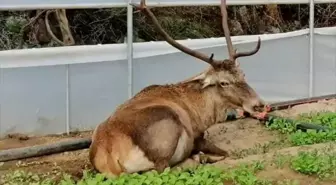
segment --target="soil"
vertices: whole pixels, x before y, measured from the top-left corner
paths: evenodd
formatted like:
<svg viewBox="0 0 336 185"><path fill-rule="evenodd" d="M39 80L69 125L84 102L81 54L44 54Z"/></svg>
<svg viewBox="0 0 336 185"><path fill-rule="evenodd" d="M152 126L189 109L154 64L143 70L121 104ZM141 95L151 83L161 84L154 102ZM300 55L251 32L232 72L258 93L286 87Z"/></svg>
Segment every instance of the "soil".
<svg viewBox="0 0 336 185"><path fill-rule="evenodd" d="M328 144L322 144L312 145L308 147L289 147L285 145L279 145L279 147L271 148L264 152L257 151L247 156L240 157L234 156L241 151L248 150L266 145L271 142L276 142L278 139L277 134L266 129L264 125L258 121L253 119L243 119L216 125L208 129L206 137L220 147L228 151L232 156L214 164L217 166L224 166L235 165L241 162L247 162L262 159L272 159L274 154L284 152L295 153L301 150L307 150L313 148L319 148ZM88 149L81 150L50 155L36 158L32 158L23 160L0 163L0 175L16 170L24 170L36 173L50 173L56 176L63 172L73 175L80 178L82 174L83 169L92 169L88 159ZM28 138L23 136L18 135L7 138L0 141L0 150L44 144L76 138L90 137L91 132L72 133L70 136L64 135L59 135L40 137L32 137ZM294 118L301 113L308 113L312 111L336 111L336 99L334 100L323 101L308 104L295 106L287 110L278 111L272 112L274 114L286 117ZM291 170L286 168L282 169L273 169L273 167L268 167L268 169L259 173L258 176L265 177L277 180L292 179L296 179L302 184L319 184L328 185L333 183L327 182L315 182L314 178L306 176L296 173ZM184 164L188 165L188 159Z"/></svg>

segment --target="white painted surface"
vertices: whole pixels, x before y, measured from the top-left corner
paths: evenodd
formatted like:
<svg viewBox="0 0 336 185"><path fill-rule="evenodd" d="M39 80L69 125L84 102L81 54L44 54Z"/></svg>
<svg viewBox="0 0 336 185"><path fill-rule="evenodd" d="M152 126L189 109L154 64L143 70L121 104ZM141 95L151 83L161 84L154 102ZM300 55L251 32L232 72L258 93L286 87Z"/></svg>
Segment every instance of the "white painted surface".
<svg viewBox="0 0 336 185"><path fill-rule="evenodd" d="M65 8L69 9L74 8L101 8L122 7L126 7L129 0L65 0L47 0L49 1L41 0L0 0L0 10L12 10L35 9L52 9ZM220 4L220 0L147 0L147 5L150 6L164 7L165 6L211 6ZM227 5L246 5L269 4L308 4L310 0L227 0ZM314 4L325 3L335 3L336 0L314 0ZM131 2L136 3L140 2L140 0L134 0Z"/></svg>
<svg viewBox="0 0 336 185"><path fill-rule="evenodd" d="M67 85L66 72L66 65L69 65L69 118L71 131L92 129L111 114L117 106L127 100L127 71L126 44L111 44L113 45L81 46L35 49L0 51L0 138L6 134L16 132L31 134L46 134L66 132L66 89ZM255 88L260 95L268 101L282 101L308 97L309 74L309 45L308 29L293 32L260 36L262 40L261 49L256 55L240 59L241 65L246 74L248 82ZM133 87L135 93L148 85L177 82L203 70L208 65L180 52L165 42L134 43L133 76L134 80ZM336 92L336 27L330 28L315 29L314 80L314 94L318 96ZM190 47L209 54L214 53L216 58L226 58L227 50L224 38L213 38L178 41ZM233 41L239 51L248 50L255 47L257 36L233 36Z"/></svg>

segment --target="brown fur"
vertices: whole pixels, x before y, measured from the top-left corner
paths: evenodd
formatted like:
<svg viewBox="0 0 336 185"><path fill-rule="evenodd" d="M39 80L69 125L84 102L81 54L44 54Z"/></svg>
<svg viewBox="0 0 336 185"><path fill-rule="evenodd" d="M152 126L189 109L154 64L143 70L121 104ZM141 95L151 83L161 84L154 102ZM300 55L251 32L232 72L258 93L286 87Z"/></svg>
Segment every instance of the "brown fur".
<svg viewBox="0 0 336 185"><path fill-rule="evenodd" d="M210 126L224 120L226 109L240 108L245 101L249 102L252 99L258 98L254 92L246 83L241 72L234 68L230 72L226 71L219 71L224 74L226 80L234 80L226 88L217 83L208 86L202 89L202 81L191 81L175 84L150 86L142 90L131 99L120 106L110 118L98 126L93 137L93 141L90 152L90 159L92 163L98 171L110 174L117 175L124 172L118 162L122 163L127 160L127 154L133 147L138 146L144 153L147 158L154 163L154 169L161 170L170 165L169 161L176 149L178 140L181 136L181 132L185 131L190 141L187 145L183 158L184 159L190 156L192 151L202 151L222 155L228 155L225 151L219 149L203 139L203 132ZM234 84L242 84L239 86Z"/></svg>
<svg viewBox="0 0 336 185"><path fill-rule="evenodd" d="M113 176L117 176L121 173L129 173L145 171L153 169L160 171L169 166L172 166L180 162L189 157L192 153L196 153L201 151L222 156L228 156L228 153L203 138L204 131L212 125L224 120L228 109L240 108L248 112L253 115L258 113L254 111L256 107L264 105L263 101L259 98L255 91L247 84L243 73L237 64L236 60L226 60L215 63L211 59L207 61L211 66L209 69L191 78L175 84L159 85L152 85L145 88L123 104L119 106L113 114L96 128L92 137L92 143L90 147L90 160L94 167L100 172ZM248 54L239 54L242 56Z"/></svg>

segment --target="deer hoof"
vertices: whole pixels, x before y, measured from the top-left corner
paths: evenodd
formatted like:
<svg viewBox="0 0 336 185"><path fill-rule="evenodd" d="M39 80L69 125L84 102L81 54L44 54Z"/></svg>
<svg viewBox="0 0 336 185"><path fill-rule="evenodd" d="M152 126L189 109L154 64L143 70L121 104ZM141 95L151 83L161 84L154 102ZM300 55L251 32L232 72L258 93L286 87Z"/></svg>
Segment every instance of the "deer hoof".
<svg viewBox="0 0 336 185"><path fill-rule="evenodd" d="M219 156L207 154L205 154L202 152L198 153L200 154L196 154L192 156L192 159L198 163L203 164L210 163L214 163L225 159L227 157L225 156Z"/></svg>
<svg viewBox="0 0 336 185"><path fill-rule="evenodd" d="M227 157L225 156L214 156L208 155L207 158L207 162L210 163L215 163L219 161L223 160Z"/></svg>

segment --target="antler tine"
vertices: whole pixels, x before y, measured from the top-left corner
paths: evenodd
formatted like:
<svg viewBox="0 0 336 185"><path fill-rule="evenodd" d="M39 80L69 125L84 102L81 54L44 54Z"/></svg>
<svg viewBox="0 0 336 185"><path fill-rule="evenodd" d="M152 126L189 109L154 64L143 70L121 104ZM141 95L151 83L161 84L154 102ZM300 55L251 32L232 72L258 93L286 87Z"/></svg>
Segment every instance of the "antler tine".
<svg viewBox="0 0 336 185"><path fill-rule="evenodd" d="M250 56L253 55L259 51L261 45L261 41L259 36L258 39L257 46L251 51L236 53L235 52L234 60L240 57Z"/></svg>
<svg viewBox="0 0 336 185"><path fill-rule="evenodd" d="M146 5L145 0L141 0L140 5L141 6L137 6L133 4L131 4L140 10L140 11L144 11L147 17L149 17L153 23L156 29L160 34L169 44L183 52L199 59L209 64L214 67L215 67L215 63L219 61L217 61L213 59L213 54L210 56L208 56L202 53L191 49L184 46L177 42L167 34L161 26L160 24L153 13L151 11Z"/></svg>
<svg viewBox="0 0 336 185"><path fill-rule="evenodd" d="M228 25L227 15L226 4L226 0L221 0L221 7L222 21L222 25L223 29L227 44L228 52L229 52L230 60L234 61L235 51L233 47L230 35L230 31Z"/></svg>
<svg viewBox="0 0 336 185"><path fill-rule="evenodd" d="M249 56L253 55L259 51L261 43L260 37L258 38L258 42L256 48L251 51L236 53L236 51L233 47L230 35L229 27L228 26L227 15L226 4L226 0L221 0L221 5L222 23L223 29L225 36L227 44L228 50L229 50L230 60L235 61L236 61L237 58L242 57ZM237 64L238 66L238 63Z"/></svg>

